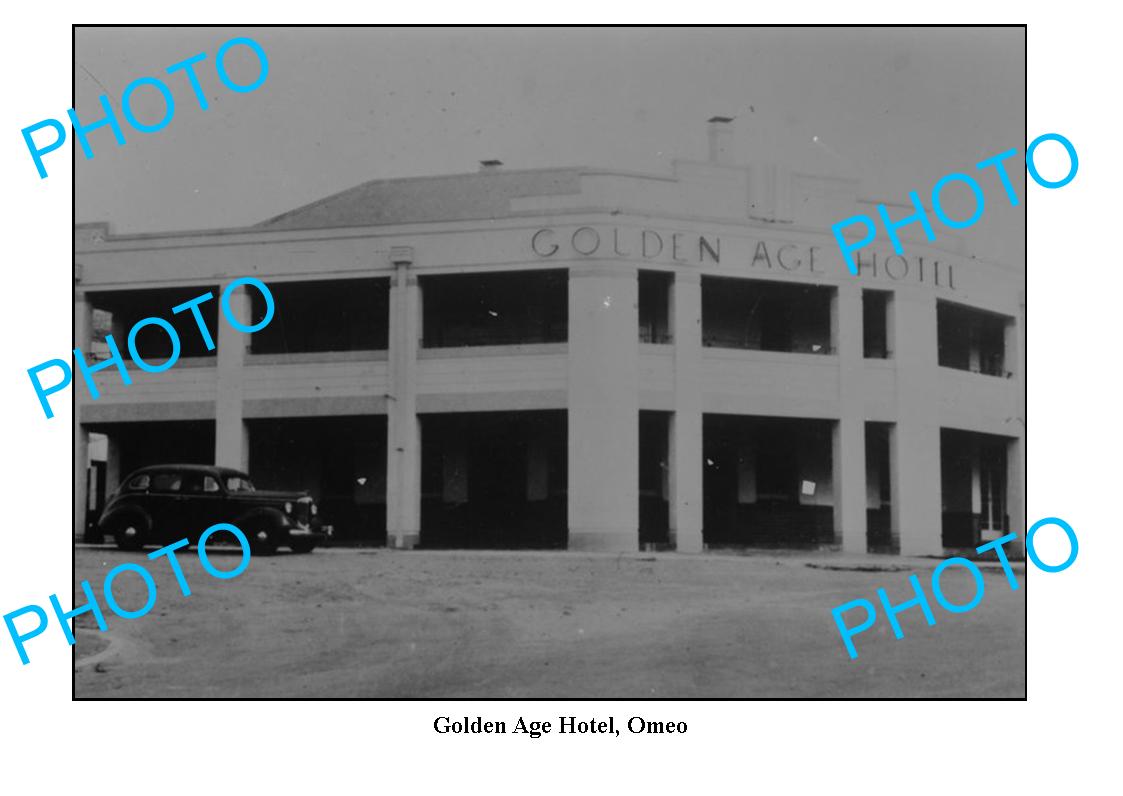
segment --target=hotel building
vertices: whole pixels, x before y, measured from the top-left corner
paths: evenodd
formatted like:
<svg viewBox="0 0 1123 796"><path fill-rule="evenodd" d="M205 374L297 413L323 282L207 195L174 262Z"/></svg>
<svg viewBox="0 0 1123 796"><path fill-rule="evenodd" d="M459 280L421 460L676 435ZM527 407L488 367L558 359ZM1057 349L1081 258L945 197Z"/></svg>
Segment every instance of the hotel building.
<svg viewBox="0 0 1123 796"><path fill-rule="evenodd" d="M182 343L181 359L164 373L129 368L133 383L125 387L114 367L96 373L98 401L75 376L75 530L79 536L120 479L139 466L168 462L214 463L245 469L261 488L307 488L340 542L408 547L534 547L613 551L781 547L941 556L1025 527L1024 268L975 259L961 241L940 231L939 247L909 238L900 257L882 240L860 253L861 275L849 275L829 230L832 222L875 209L852 180L730 160L728 120L710 121L708 160L676 162L664 176L585 168L509 170L490 160L477 173L368 182L251 227L165 234L115 235L101 222L76 227L75 346L96 356L108 331L121 346L136 321L155 314L174 323ZM243 275L265 281L277 305L270 325L250 336L234 330L216 307L222 286ZM217 298L201 307L218 346L208 351L189 312L173 316L171 308L208 290ZM137 337L138 352L153 363L169 355L168 337L151 326ZM233 294L235 312L263 318L263 297L252 288Z"/></svg>

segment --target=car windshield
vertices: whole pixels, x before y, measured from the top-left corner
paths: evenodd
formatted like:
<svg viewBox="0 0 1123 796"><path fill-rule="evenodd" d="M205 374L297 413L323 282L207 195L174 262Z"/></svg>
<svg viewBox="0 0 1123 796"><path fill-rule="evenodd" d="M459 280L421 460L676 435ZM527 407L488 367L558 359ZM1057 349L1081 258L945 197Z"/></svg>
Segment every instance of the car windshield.
<svg viewBox="0 0 1123 796"><path fill-rule="evenodd" d="M237 476L228 476L225 481L227 491L232 493L237 492L251 492L255 491L253 485L248 478Z"/></svg>

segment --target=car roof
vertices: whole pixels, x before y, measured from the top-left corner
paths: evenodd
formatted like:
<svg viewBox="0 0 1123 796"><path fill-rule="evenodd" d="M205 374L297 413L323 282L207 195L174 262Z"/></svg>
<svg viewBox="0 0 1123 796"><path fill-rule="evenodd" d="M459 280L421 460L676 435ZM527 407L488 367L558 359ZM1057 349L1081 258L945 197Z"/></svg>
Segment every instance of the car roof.
<svg viewBox="0 0 1123 796"><path fill-rule="evenodd" d="M248 478L247 473L231 468L211 465L189 464L172 464L152 465L137 469L126 478L126 481L137 475L168 471L191 472L196 472L215 475L222 477L233 476Z"/></svg>

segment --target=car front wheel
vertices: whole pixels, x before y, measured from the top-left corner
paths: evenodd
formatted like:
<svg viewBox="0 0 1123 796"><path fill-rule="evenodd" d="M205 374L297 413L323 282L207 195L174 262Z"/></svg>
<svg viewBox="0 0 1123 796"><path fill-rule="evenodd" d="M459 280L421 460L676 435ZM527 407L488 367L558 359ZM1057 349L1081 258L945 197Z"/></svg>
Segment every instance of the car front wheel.
<svg viewBox="0 0 1123 796"><path fill-rule="evenodd" d="M306 554L312 552L315 548L317 544L313 541L302 540L292 542L291 547L293 553L300 554Z"/></svg>
<svg viewBox="0 0 1123 796"><path fill-rule="evenodd" d="M266 527L259 527L251 531L249 538L251 553L255 555L271 555L275 553L277 548L277 544L275 532Z"/></svg>

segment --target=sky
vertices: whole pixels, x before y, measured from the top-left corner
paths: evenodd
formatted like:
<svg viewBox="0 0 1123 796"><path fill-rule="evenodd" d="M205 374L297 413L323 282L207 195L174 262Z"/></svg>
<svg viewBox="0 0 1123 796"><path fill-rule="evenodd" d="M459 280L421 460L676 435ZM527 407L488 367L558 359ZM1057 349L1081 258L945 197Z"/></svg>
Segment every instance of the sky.
<svg viewBox="0 0 1123 796"><path fill-rule="evenodd" d="M672 160L706 158L706 120L713 115L733 116L736 162L778 162L809 172L858 177L868 198L903 203L911 190L926 198L937 180L951 172L977 173L973 164L1011 147L1025 152L1025 35L1021 28L563 28L559 29L249 28L79 28L75 38L76 113L84 122L102 118L98 95L107 94L116 109L125 86L140 76L161 76L176 100L175 115L162 131L143 135L125 125L126 145L118 148L107 128L89 134L95 158L76 153L76 222L109 221L117 234L247 226L369 180L477 171L479 160L499 158L507 169L588 166L667 174ZM1012 209L991 172L982 220L960 233L976 255L1024 268L1024 201ZM269 58L269 76L257 91L235 94L220 84L213 62L220 45L239 35L259 41ZM202 52L208 57L196 67L210 107L202 111L183 75L163 75L166 67ZM259 69L249 49L234 48L227 62L234 81L250 83ZM164 106L153 88L137 91L132 107L148 124L161 118ZM966 187L949 187L948 211L970 216ZM1025 197L1025 172L1014 159L1010 170L1018 197Z"/></svg>

